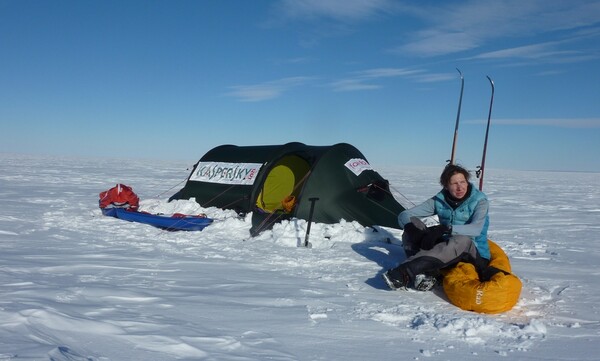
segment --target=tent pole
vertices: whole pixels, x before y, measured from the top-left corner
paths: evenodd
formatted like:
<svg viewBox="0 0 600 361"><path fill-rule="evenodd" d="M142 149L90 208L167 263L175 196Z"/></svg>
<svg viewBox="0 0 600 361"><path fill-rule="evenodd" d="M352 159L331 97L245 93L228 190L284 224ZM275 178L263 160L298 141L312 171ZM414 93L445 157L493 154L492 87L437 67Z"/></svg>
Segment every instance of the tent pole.
<svg viewBox="0 0 600 361"><path fill-rule="evenodd" d="M311 245L309 241L309 238L311 226L314 211L315 203L320 199L316 197L312 197L314 198L308 198L311 203L309 214L308 221L307 229L305 237L304 246L311 249Z"/></svg>

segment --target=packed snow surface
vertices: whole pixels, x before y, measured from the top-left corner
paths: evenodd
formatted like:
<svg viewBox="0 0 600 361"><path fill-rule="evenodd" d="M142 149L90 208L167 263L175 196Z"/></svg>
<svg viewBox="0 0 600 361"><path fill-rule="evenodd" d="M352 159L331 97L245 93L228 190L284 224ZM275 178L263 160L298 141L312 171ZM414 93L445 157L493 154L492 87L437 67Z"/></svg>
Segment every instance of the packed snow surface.
<svg viewBox="0 0 600 361"><path fill-rule="evenodd" d="M303 247L307 223L301 219L282 223L256 237L249 237L250 217L214 208L202 208L193 201L166 202L183 185L192 163L133 160L82 159L0 154L0 360L361 360L599 360L600 350L600 174L588 173L488 170L484 189L490 200L490 237L505 250L523 284L521 299L512 311L494 316L460 310L448 302L440 288L431 292L389 291L380 275L406 258L399 244L402 230L374 229L343 221L335 225L313 224L310 235L311 248ZM130 184L141 198L141 209L155 213L205 213L216 221L201 232L170 232L101 215L97 194L119 183ZM419 203L438 191L439 168L378 168L391 184L397 199L404 204Z"/></svg>

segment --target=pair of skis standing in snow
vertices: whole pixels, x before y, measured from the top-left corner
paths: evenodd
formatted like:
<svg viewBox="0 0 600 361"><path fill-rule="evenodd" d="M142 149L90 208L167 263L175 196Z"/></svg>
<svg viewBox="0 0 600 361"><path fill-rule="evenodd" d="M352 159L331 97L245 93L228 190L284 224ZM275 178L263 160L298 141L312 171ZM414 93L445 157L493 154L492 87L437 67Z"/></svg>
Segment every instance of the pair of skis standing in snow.
<svg viewBox="0 0 600 361"><path fill-rule="evenodd" d="M468 171L455 163L455 153L464 85L464 76L458 68L461 78L461 89L454 135L451 157L440 178L440 182L444 189L420 205L404 211L399 216L399 222L404 230L402 241L408 259L397 267L389 270L383 274L383 278L391 289L404 289L411 288L422 291L427 291L434 287L440 275L440 270L454 265L461 261L473 263L483 279L487 278L486 273L491 256L487 240L487 230L489 223L487 198L482 191L488 138L494 94L494 84L491 78L487 77L491 85L491 97L481 165L477 169L476 174L479 179L479 190L469 181L470 175ZM427 227L419 218L438 215L440 225Z"/></svg>

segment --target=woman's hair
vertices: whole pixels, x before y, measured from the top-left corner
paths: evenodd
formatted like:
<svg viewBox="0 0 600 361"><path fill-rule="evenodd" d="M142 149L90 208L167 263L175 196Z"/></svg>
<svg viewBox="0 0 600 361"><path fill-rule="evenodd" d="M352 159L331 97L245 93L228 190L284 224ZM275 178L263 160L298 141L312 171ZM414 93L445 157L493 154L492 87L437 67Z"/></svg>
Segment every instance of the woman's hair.
<svg viewBox="0 0 600 361"><path fill-rule="evenodd" d="M467 170L461 166L456 164L448 164L444 169L440 177L440 184L444 187L446 187L450 182L451 177L454 175L459 173L464 175L464 176L467 181L468 182L470 178L470 174L468 170Z"/></svg>

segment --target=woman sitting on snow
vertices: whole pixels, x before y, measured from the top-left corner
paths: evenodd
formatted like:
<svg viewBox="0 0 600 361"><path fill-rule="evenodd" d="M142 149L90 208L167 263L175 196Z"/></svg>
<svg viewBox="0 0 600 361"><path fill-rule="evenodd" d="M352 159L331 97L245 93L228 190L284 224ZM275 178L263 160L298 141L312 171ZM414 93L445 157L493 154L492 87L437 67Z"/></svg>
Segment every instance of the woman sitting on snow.
<svg viewBox="0 0 600 361"><path fill-rule="evenodd" d="M489 224L488 201L485 195L469 182L470 173L460 165L450 164L445 167L440 177L440 184L444 187L440 192L423 203L400 213L399 222L404 230L402 238L404 250L408 258L402 264L384 273L383 278L392 290L412 288L422 291L429 290L435 285L440 269L456 265L460 261L473 263L479 271L483 271L488 265L490 258L490 252L487 240L487 232ZM438 215L440 225L427 228L420 219L427 216Z"/></svg>

